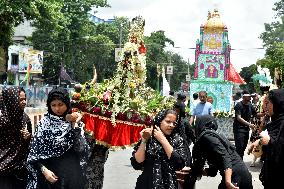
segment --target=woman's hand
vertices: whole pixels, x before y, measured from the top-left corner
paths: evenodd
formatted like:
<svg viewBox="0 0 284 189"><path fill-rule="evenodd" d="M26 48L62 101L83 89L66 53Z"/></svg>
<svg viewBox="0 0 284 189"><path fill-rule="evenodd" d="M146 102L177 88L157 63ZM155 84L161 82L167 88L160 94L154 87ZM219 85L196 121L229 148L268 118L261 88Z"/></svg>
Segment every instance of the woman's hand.
<svg viewBox="0 0 284 189"><path fill-rule="evenodd" d="M77 124L82 118L82 114L81 114L78 112L74 112L70 114L67 114L66 117L66 121L68 121L72 122L72 127L74 128L78 127L78 124Z"/></svg>
<svg viewBox="0 0 284 189"><path fill-rule="evenodd" d="M74 112L70 114L67 114L66 116L66 120L72 122L77 122L81 120L82 116L79 112Z"/></svg>
<svg viewBox="0 0 284 189"><path fill-rule="evenodd" d="M153 131L153 127L149 128L147 128L143 129L140 133L141 139L144 143L145 142L151 137Z"/></svg>
<svg viewBox="0 0 284 189"><path fill-rule="evenodd" d="M238 189L240 188L234 185L234 184L230 182L226 182L225 185L226 183L226 188L229 189Z"/></svg>
<svg viewBox="0 0 284 189"><path fill-rule="evenodd" d="M155 128L153 132L155 133L153 134L156 139L161 143L166 139L166 138L164 134L159 127L155 126Z"/></svg>
<svg viewBox="0 0 284 189"><path fill-rule="evenodd" d="M260 134L261 140L261 144L264 145L268 145L269 141L270 141L270 137L267 131L262 131Z"/></svg>
<svg viewBox="0 0 284 189"><path fill-rule="evenodd" d="M25 127L20 130L20 131L22 135L22 137L26 140L30 138L31 137L31 133L29 133L29 130L28 132L27 127Z"/></svg>
<svg viewBox="0 0 284 189"><path fill-rule="evenodd" d="M55 183L58 179L58 178L53 172L46 168L44 168L44 170L42 172L46 179L47 180L51 183Z"/></svg>

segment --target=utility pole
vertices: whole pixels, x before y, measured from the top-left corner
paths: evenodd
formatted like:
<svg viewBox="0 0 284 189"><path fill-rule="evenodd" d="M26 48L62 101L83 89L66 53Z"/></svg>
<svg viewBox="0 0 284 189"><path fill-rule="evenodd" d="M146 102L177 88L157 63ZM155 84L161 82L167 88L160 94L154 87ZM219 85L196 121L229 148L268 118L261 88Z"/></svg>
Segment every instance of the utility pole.
<svg viewBox="0 0 284 189"><path fill-rule="evenodd" d="M159 80L161 72L159 63L157 63L157 91L160 92L160 86L159 88L160 82L160 80Z"/></svg>
<svg viewBox="0 0 284 189"><path fill-rule="evenodd" d="M60 69L58 81L59 86L61 86L61 72L64 65L64 44L63 42L62 53L62 59L60 65Z"/></svg>
<svg viewBox="0 0 284 189"><path fill-rule="evenodd" d="M190 67L189 58L188 59L188 74L187 72L188 76L187 75L188 79L188 94L189 92L190 82L191 78L190 73L190 69L189 71Z"/></svg>
<svg viewBox="0 0 284 189"><path fill-rule="evenodd" d="M170 86L171 84L171 74L168 74L168 80ZM171 56L172 54L170 52L170 58L169 65L172 66L171 60Z"/></svg>
<svg viewBox="0 0 284 189"><path fill-rule="evenodd" d="M121 50L122 38L122 23L120 23L120 30L119 43L119 47Z"/></svg>

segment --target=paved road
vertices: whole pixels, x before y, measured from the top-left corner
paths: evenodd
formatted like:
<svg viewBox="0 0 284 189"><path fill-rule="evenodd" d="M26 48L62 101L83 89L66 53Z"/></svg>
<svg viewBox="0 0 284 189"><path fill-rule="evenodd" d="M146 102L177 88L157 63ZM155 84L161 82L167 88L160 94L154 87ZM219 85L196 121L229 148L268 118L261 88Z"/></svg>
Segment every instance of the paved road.
<svg viewBox="0 0 284 189"><path fill-rule="evenodd" d="M137 177L141 174L141 171L137 171L132 168L130 164L130 160L132 149L126 149L128 150L115 151L111 151L105 166L105 176L104 185L103 189L134 189ZM252 173L254 189L263 189L261 183L258 178L261 166L261 164L258 159L255 167L253 168L249 167L250 163L252 159L252 154L251 156L245 155L244 160L250 171ZM196 189L217 189L221 178L219 175L215 177L202 177L202 179L197 182Z"/></svg>

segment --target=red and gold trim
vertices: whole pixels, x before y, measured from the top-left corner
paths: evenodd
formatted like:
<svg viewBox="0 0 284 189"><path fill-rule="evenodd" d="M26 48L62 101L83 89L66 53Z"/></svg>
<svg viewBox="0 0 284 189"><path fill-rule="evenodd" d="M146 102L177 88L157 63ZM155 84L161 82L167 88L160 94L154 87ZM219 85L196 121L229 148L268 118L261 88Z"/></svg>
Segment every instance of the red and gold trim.
<svg viewBox="0 0 284 189"><path fill-rule="evenodd" d="M105 117L97 115L90 114L88 113L84 113L83 120L85 124L85 128L87 132L93 133L93 137L96 139L97 143L105 146L115 150L116 149L124 149L128 147L132 146L139 141L140 137L140 132L147 126L143 124L139 124L125 121L116 120L116 124L115 127L112 123L110 118Z"/></svg>

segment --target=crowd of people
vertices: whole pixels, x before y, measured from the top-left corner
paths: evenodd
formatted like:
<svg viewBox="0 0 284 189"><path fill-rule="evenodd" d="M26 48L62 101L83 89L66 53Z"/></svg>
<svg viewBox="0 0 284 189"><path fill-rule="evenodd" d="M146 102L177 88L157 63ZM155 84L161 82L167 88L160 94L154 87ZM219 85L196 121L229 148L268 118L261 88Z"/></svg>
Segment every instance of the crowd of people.
<svg viewBox="0 0 284 189"><path fill-rule="evenodd" d="M281 185L282 174L278 174L284 167L283 159L284 155L284 132L283 128L284 122L284 89L265 90L262 97L255 93L250 95L247 91L235 95L233 105L235 114L233 123L234 143L221 134L217 132L218 124L214 117L213 98L208 98L206 91L200 91L193 94L192 104L193 108L190 112L186 112L186 96L182 94L177 94L177 100L172 109L165 109L157 113L153 119L153 124L140 132L141 138L134 148L130 161L134 169L143 171L136 181L136 189L176 189L180 188L187 189L195 188L196 181L203 176L216 176L218 172L222 176L218 189L253 189L251 174L243 160L244 153L248 145L248 153L252 153L257 147L261 146L263 150L262 158L263 164L260 175L260 179L265 189L271 189ZM79 112L72 112L69 94L63 88L57 87L49 92L47 102L48 111L36 126L32 134L32 125L28 116L24 111L26 100L25 90L18 87L3 88L0 98L0 189L101 189L103 185L103 167L108 155L108 148L97 145L94 139L90 138L84 131L84 124L81 120L82 116ZM184 172L184 178L180 179L178 172Z"/></svg>
<svg viewBox="0 0 284 189"><path fill-rule="evenodd" d="M212 98L208 99L206 91L202 91L193 94L193 110L190 111L189 116L185 116L184 112L186 97L180 94L177 95L177 102L174 107L176 114L171 110L164 110L155 117L153 126L145 129L141 132L141 139L135 147L131 158L131 162L134 169L142 170L142 174L137 178L136 189L140 188L149 189L153 188L172 189L177 188L190 189L195 188L195 182L203 176L210 176L215 177L219 171L222 178L218 188L221 189L249 189L253 188L252 181L252 176L244 162L243 157L247 146L249 154L261 145L263 149L262 160L264 162L259 177L265 189L271 189L281 185L281 175L280 171L284 168L283 158L284 132L283 128L284 112L284 89L274 89L270 91L263 90L263 97L255 93L250 95L248 91L238 92L233 98L233 108L235 113L233 125L234 143L221 134L217 132L218 125L216 120L213 115L214 111ZM177 182L180 171L187 172L181 182ZM187 147L193 143L192 149Z"/></svg>

